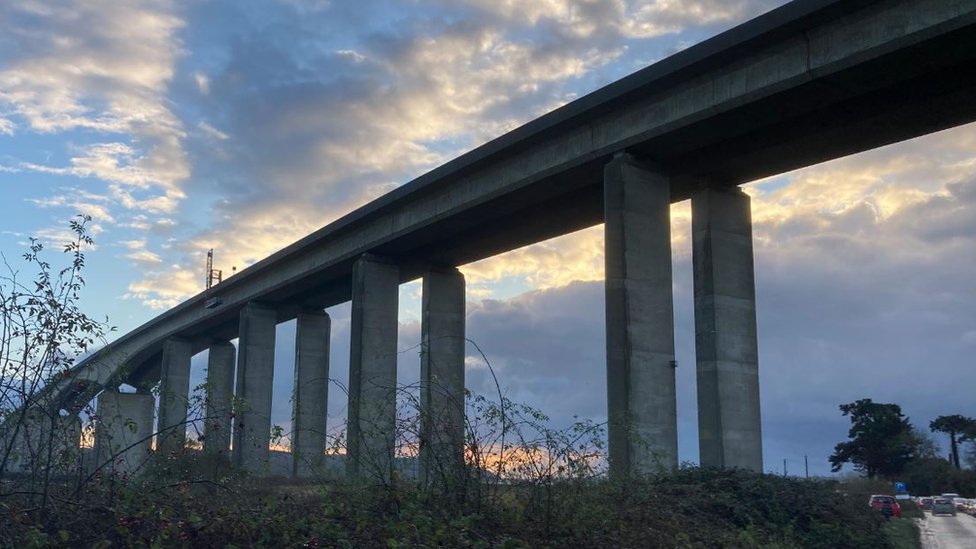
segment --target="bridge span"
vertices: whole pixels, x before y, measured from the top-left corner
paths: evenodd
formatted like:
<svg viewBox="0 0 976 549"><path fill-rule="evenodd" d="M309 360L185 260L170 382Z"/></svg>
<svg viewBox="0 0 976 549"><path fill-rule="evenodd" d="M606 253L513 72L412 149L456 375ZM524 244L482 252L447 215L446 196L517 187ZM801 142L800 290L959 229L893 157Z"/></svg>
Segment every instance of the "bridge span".
<svg viewBox="0 0 976 549"><path fill-rule="evenodd" d="M612 475L627 476L677 464L669 204L692 200L696 338L701 464L762 470L762 453L750 205L739 184L976 120L976 0L797 0L676 54L549 113L439 167L339 219L122 336L77 366L74 378L49 387L45 396L55 409L89 399L104 388L99 405L144 420L153 396L112 392L121 382L143 387L161 381L159 449L183 445L182 422L186 415L190 357L208 347L211 412L222 419L206 440L206 451L228 452L234 431L233 462L258 473L268 460L275 323L298 318L295 448L300 457L322 455L327 389L329 320L323 308L352 300L348 472L356 476L387 475L392 464L398 284L423 277L422 403L427 415L423 463L460 464L464 370L464 280L457 266L600 223L605 223L609 455ZM248 403L233 418L225 412L234 396ZM232 338L240 338L235 372Z"/></svg>

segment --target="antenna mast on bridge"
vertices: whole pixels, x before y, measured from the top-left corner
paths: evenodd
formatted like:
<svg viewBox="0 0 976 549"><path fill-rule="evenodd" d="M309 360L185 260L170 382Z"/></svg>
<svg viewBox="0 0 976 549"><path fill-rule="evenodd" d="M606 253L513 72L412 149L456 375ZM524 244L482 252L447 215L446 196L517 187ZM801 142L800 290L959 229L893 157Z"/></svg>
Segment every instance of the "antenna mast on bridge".
<svg viewBox="0 0 976 549"><path fill-rule="evenodd" d="M209 290L215 283L218 284L222 281L222 270L213 268L213 255L214 251L211 247L207 254L206 279L206 289Z"/></svg>

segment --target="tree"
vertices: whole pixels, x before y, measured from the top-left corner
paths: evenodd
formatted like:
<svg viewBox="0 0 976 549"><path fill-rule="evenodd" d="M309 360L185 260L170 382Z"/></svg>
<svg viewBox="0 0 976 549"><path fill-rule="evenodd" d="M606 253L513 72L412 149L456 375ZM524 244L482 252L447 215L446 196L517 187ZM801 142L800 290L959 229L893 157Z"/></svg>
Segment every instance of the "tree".
<svg viewBox="0 0 976 549"><path fill-rule="evenodd" d="M35 274L27 279L0 253L5 272L0 274L0 478L9 471L27 475L27 486L1 485L0 497L8 491L37 495L42 508L46 507L51 474L64 474L64 469L77 463L77 443L60 446L56 432L75 433L65 426L78 418L61 415L61 411L38 398L44 386L72 375L75 357L104 341L103 335L111 329L107 324L88 317L77 306L85 282L81 274L85 264L84 250L93 245L87 226L91 217L79 216L68 224L73 238L61 249L68 258L68 265L58 269L46 259L42 242L32 238L28 250L21 256Z"/></svg>
<svg viewBox="0 0 976 549"><path fill-rule="evenodd" d="M934 432L941 432L949 435L950 441L950 461L958 470L960 466L958 443L971 439L976 432L976 420L960 415L937 416L937 418L930 423L930 429Z"/></svg>
<svg viewBox="0 0 976 549"><path fill-rule="evenodd" d="M849 416L852 424L848 435L851 440L837 444L834 452L829 459L834 472L838 472L845 463L851 463L855 469L872 478L880 476L891 477L900 473L918 454L920 442L907 418L903 415L899 406L895 404L876 403L869 399L862 399L851 403L839 405L843 416Z"/></svg>

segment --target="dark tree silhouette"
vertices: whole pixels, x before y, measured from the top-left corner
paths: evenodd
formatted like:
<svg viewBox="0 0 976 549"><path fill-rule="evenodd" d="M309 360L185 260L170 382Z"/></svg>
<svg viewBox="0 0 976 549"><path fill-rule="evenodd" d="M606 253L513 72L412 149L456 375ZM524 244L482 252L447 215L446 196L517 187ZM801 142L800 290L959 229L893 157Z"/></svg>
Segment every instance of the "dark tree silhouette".
<svg viewBox="0 0 976 549"><path fill-rule="evenodd" d="M958 470L960 467L958 444L967 440L971 440L976 434L976 420L971 418L959 415L938 416L930 425L930 429L934 432L941 432L949 435L950 443L950 461Z"/></svg>
<svg viewBox="0 0 976 549"><path fill-rule="evenodd" d="M839 407L844 416L850 416L852 425L849 431L849 441L836 444L834 453L829 458L833 472L839 471L844 463L851 463L855 469L872 478L880 476L891 477L900 473L910 461L916 457L919 447L919 442L907 418L903 416L900 408L897 404L876 403L869 399L863 399L847 404L843 404Z"/></svg>

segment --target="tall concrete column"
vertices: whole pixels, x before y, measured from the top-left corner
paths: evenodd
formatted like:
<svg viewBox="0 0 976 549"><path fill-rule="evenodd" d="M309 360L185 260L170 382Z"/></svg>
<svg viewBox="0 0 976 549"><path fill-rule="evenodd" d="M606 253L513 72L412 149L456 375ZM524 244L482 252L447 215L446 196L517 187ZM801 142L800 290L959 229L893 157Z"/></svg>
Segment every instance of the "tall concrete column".
<svg viewBox="0 0 976 549"><path fill-rule="evenodd" d="M347 472L348 476L383 481L388 480L392 473L395 440L398 307L399 268L392 262L367 253L354 264L352 281L351 342L347 446Z"/></svg>
<svg viewBox="0 0 976 549"><path fill-rule="evenodd" d="M159 411L157 426L157 453L164 458L175 452L181 452L185 444L186 421L188 412L189 384L192 350L190 341L178 338L169 338L163 344L161 368Z"/></svg>
<svg viewBox="0 0 976 549"><path fill-rule="evenodd" d="M420 454L422 482L439 484L442 488L449 489L461 480L464 470L463 454L464 432L465 279L457 269L427 271L423 278L422 309L421 397L421 439Z"/></svg>
<svg viewBox="0 0 976 549"><path fill-rule="evenodd" d="M707 189L692 197L694 282L700 458L702 466L735 467L763 471L758 371L758 355L750 198L737 188L729 189Z"/></svg>
<svg viewBox="0 0 976 549"><path fill-rule="evenodd" d="M51 417L49 413L37 408L29 408L21 418L19 411L10 416L11 420L9 424L4 423L3 427L9 427L10 430L3 433L4 437L0 446L0 451L6 452L9 446L10 451L6 467L8 472L20 472L39 471L43 465L43 461L46 456L45 447L46 443L50 441L50 429ZM19 422L16 431L16 437L13 436L13 422Z"/></svg>
<svg viewBox="0 0 976 549"><path fill-rule="evenodd" d="M210 345L206 378L206 398L203 447L206 453L212 455L226 455L230 450L232 423L235 362L236 350L231 342L220 342Z"/></svg>
<svg viewBox="0 0 976 549"><path fill-rule="evenodd" d="M107 390L98 395L96 408L97 418L95 434L96 463L99 467L108 461L112 462L105 468L121 473L131 474L142 468L151 455L151 437L153 430L153 411L155 400L151 394L135 393L121 393L111 390Z"/></svg>
<svg viewBox="0 0 976 549"><path fill-rule="evenodd" d="M247 304L240 313L238 360L236 380L236 395L239 408L235 411L233 455L233 464L253 473L268 473L270 469L269 456L276 321L276 311L272 308L252 302Z"/></svg>
<svg viewBox="0 0 976 549"><path fill-rule="evenodd" d="M323 310L301 312L297 318L294 401L292 435L293 477L309 477L323 472L326 446L326 434L328 410L329 364L331 319Z"/></svg>
<svg viewBox="0 0 976 549"><path fill-rule="evenodd" d="M64 471L76 468L80 465L81 453L80 445L81 441L82 423L80 416L68 414L70 415L60 417L57 424L57 429L53 436L52 444L55 451L58 455L57 459L59 468Z"/></svg>
<svg viewBox="0 0 976 549"><path fill-rule="evenodd" d="M615 479L650 473L662 468L674 468L677 464L677 430L674 352L669 179L637 163L628 155L618 155L605 167L605 268L608 395L608 428L610 473Z"/></svg>

